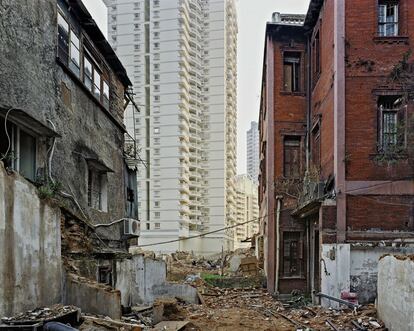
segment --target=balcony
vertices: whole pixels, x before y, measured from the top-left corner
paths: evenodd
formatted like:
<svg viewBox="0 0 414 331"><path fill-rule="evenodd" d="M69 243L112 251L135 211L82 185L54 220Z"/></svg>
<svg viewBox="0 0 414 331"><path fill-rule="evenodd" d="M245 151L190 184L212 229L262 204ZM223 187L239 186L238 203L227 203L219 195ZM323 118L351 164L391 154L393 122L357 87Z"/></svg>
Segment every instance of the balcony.
<svg viewBox="0 0 414 331"><path fill-rule="evenodd" d="M305 177L303 184L303 190L299 193L298 204L297 208L293 211L292 215L304 217L313 213L318 209L321 202L326 196L326 186L325 182L319 181L318 178L309 178Z"/></svg>

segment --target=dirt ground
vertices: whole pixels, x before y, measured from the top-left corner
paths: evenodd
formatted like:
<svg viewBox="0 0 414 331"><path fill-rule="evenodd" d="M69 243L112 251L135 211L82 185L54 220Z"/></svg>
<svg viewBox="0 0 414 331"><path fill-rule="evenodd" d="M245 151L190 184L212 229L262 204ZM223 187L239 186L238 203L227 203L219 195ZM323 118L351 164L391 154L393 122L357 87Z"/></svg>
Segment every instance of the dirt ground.
<svg viewBox="0 0 414 331"><path fill-rule="evenodd" d="M204 303L200 305L177 303L178 307L171 319L191 321L185 329L187 331L267 331L315 330L322 331L335 329L326 322L328 321L341 331L366 330L385 330L383 323L377 319L376 308L372 305L365 306L356 311L345 309L339 311L311 305L307 299L299 296L299 300L281 302L271 296L261 286L242 288L222 288L210 283L208 277L212 274L214 279L220 272L219 263L214 263L212 268L204 261L195 263L193 259L187 258L170 261L168 268L168 278L173 281L189 283L197 288ZM228 277L232 276L226 268L225 273ZM359 327L352 323L356 323Z"/></svg>

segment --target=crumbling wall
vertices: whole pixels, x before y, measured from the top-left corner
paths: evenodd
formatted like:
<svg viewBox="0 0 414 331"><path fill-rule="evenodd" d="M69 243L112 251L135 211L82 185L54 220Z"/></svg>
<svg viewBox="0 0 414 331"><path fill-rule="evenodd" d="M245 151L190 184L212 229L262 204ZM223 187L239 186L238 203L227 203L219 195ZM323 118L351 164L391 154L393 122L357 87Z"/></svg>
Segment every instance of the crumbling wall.
<svg viewBox="0 0 414 331"><path fill-rule="evenodd" d="M0 316L9 315L42 306L59 303L62 297L61 272L60 209L46 201L39 199L36 188L17 173L8 174L0 161L0 252L0 312Z"/></svg>
<svg viewBox="0 0 414 331"><path fill-rule="evenodd" d="M380 246L374 247L370 245L353 245L351 248L351 259L350 282L350 290L353 292L358 293L358 299L360 303L365 304L374 302L377 296L377 287L378 263L380 257L386 254L414 254L414 247L402 247Z"/></svg>
<svg viewBox="0 0 414 331"><path fill-rule="evenodd" d="M126 306L140 304L152 304L157 298L164 297L177 297L188 302L194 303L198 303L198 299L197 290L189 285L183 284L177 284L166 282L167 271L166 262L146 257L143 255L133 255L131 259L118 260L116 264L117 276L115 287L121 291L122 295L122 305Z"/></svg>
<svg viewBox="0 0 414 331"><path fill-rule="evenodd" d="M414 256L395 256L389 255L380 259L378 266L378 298L377 305L379 317L382 319L386 326L391 331L409 331L414 330L414 316L413 312L414 302Z"/></svg>
<svg viewBox="0 0 414 331"><path fill-rule="evenodd" d="M88 279L71 274L67 274L65 284L64 303L67 305L73 305L79 307L84 312L108 316L113 319L121 319L121 294L119 290L115 290L108 286L92 281Z"/></svg>

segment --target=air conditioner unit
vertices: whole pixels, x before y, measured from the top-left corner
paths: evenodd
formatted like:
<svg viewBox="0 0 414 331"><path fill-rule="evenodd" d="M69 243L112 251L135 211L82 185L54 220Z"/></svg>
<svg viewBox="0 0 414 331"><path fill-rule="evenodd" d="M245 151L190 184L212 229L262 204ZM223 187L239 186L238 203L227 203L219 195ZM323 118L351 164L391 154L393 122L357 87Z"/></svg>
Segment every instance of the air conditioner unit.
<svg viewBox="0 0 414 331"><path fill-rule="evenodd" d="M135 219L125 219L124 222L124 233L125 235L138 236L140 235L140 221Z"/></svg>

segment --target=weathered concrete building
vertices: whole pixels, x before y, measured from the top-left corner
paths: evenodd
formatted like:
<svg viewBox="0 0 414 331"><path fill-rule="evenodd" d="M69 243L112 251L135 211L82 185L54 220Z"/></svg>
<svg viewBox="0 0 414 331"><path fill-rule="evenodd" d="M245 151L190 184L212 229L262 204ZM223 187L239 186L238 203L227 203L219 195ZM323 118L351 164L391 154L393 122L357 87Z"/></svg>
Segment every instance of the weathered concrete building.
<svg viewBox="0 0 414 331"><path fill-rule="evenodd" d="M92 18L80 0L54 0L32 1L2 1L0 5L1 18L0 23L0 146L0 234L2 250L9 253L0 257L0 294L0 315L9 314L42 305L63 301L61 260L69 261L69 268L76 266L79 274L113 286L116 273L114 266L119 253L126 254L129 239L138 234L135 164L136 157L132 140L132 148L126 148L125 139L126 131L123 123L124 109L131 100L128 89L131 84L124 68ZM91 246L85 249L86 241L82 242L83 235L91 238Z"/></svg>
<svg viewBox="0 0 414 331"><path fill-rule="evenodd" d="M288 293L294 288L310 293L322 292L339 298L343 292L357 292L361 303L375 300L378 258L386 252L410 252L414 234L413 98L412 57L410 47L414 32L414 26L408 15L414 8L414 3L408 0L375 2L366 0L347 2L328 0L312 0L303 22L298 16L274 14L272 22L267 24L260 118L261 162L260 193L261 216L268 215L262 224L269 292Z"/></svg>

